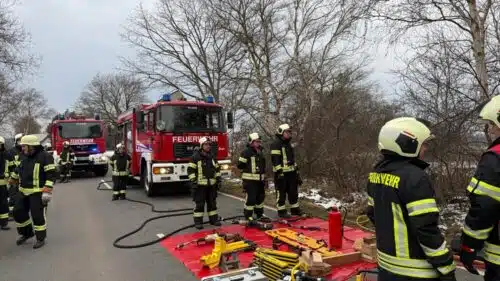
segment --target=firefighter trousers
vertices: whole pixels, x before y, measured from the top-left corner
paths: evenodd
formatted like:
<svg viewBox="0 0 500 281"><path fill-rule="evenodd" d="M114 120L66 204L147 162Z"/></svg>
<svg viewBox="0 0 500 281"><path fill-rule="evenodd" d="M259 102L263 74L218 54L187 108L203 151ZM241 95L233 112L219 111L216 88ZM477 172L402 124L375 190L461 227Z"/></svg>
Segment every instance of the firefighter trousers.
<svg viewBox="0 0 500 281"><path fill-rule="evenodd" d="M198 185L194 187L193 194L193 200L195 203L195 207L193 212L194 224L202 224L204 215L205 205L206 203L206 208L208 216L210 223L214 223L214 222L218 221L218 217L216 200L217 196L217 186L212 186Z"/></svg>
<svg viewBox="0 0 500 281"><path fill-rule="evenodd" d="M17 228L18 233L23 236L28 237L33 236L33 229L38 241L43 241L46 237L46 205L43 204L42 199L42 192L37 192L29 195L25 195L20 192L17 194L16 203L13 213Z"/></svg>
<svg viewBox="0 0 500 281"><path fill-rule="evenodd" d="M69 179L71 176L71 163L63 163L62 162L61 167L60 175L62 179Z"/></svg>
<svg viewBox="0 0 500 281"><path fill-rule="evenodd" d="M5 226L8 224L9 212L8 192L7 186L5 185L0 185L0 228L1 226Z"/></svg>
<svg viewBox="0 0 500 281"><path fill-rule="evenodd" d="M9 212L12 213L14 209L16 202L17 195L19 191L18 186L17 184L13 184L8 186L8 196Z"/></svg>
<svg viewBox="0 0 500 281"><path fill-rule="evenodd" d="M127 185L128 181L128 176L113 176L113 198L125 198L126 194Z"/></svg>
<svg viewBox="0 0 500 281"><path fill-rule="evenodd" d="M302 215L298 201L298 189L297 172L287 172L281 177L275 177L275 188L277 192L277 207L279 216L285 215L287 213L286 206L286 201L287 197L290 205L290 211L292 215Z"/></svg>
<svg viewBox="0 0 500 281"><path fill-rule="evenodd" d="M244 215L246 219L252 218L254 212L258 218L262 217L264 211L265 189L265 185L264 181L248 180L243 180L243 188L246 194L246 200L244 208Z"/></svg>
<svg viewBox="0 0 500 281"><path fill-rule="evenodd" d="M379 267L379 272L376 280L379 281L438 281L441 279L437 278L417 278L406 276L398 275L390 272Z"/></svg>
<svg viewBox="0 0 500 281"><path fill-rule="evenodd" d="M500 280L500 265L497 265L486 261L485 264L485 271L484 280L487 281L495 281Z"/></svg>

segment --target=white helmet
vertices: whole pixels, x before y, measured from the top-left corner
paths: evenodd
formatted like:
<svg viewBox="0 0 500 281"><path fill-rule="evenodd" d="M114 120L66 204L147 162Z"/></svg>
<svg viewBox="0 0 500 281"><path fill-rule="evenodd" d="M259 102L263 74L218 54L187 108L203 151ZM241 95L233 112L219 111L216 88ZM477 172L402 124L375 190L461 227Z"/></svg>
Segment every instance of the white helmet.
<svg viewBox="0 0 500 281"><path fill-rule="evenodd" d="M122 143L118 143L116 146L116 149L118 149L122 147L123 146Z"/></svg>
<svg viewBox="0 0 500 281"><path fill-rule="evenodd" d="M14 138L15 142L16 142L21 139L24 135L23 133L20 133L16 134Z"/></svg>
<svg viewBox="0 0 500 281"><path fill-rule="evenodd" d="M2 138L0 135L0 144L5 144L5 140L3 136Z"/></svg>
<svg viewBox="0 0 500 281"><path fill-rule="evenodd" d="M251 143L256 140L260 140L260 138L259 134L254 132L254 133L249 134L248 140L250 144Z"/></svg>
<svg viewBox="0 0 500 281"><path fill-rule="evenodd" d="M69 142L68 141L64 141L63 144L65 146L69 146Z"/></svg>
<svg viewBox="0 0 500 281"><path fill-rule="evenodd" d="M413 158L418 156L422 145L426 141L434 138L430 130L424 122L425 121L410 117L399 117L401 118L396 118L388 122L381 128L378 139L378 147L380 151L384 150L393 152L401 156Z"/></svg>
<svg viewBox="0 0 500 281"><path fill-rule="evenodd" d="M288 130L292 130L291 129L289 125L290 124L282 124L278 127L277 132L280 136L281 135L286 131Z"/></svg>
<svg viewBox="0 0 500 281"><path fill-rule="evenodd" d="M493 122L496 126L500 128L500 121L499 123L500 115L500 96L498 95L496 96L495 96L489 101L484 105L480 112L479 117L481 119L485 121L489 121Z"/></svg>
<svg viewBox="0 0 500 281"><path fill-rule="evenodd" d="M200 147L204 146L202 145L208 142L210 142L210 141L207 137L203 137L199 139L199 143Z"/></svg>

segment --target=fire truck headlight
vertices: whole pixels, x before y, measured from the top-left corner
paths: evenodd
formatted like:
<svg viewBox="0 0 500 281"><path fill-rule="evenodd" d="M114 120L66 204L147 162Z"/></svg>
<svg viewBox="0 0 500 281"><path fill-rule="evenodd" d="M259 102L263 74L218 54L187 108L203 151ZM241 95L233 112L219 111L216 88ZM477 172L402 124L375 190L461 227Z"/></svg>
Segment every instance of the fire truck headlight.
<svg viewBox="0 0 500 281"><path fill-rule="evenodd" d="M230 165L228 164L222 164L221 166L221 170L229 170L230 169Z"/></svg>
<svg viewBox="0 0 500 281"><path fill-rule="evenodd" d="M173 168L171 167L156 167L154 168L153 169L153 174L172 174L173 172Z"/></svg>
<svg viewBox="0 0 500 281"><path fill-rule="evenodd" d="M107 161L108 160L106 156L101 156L100 159L102 161Z"/></svg>

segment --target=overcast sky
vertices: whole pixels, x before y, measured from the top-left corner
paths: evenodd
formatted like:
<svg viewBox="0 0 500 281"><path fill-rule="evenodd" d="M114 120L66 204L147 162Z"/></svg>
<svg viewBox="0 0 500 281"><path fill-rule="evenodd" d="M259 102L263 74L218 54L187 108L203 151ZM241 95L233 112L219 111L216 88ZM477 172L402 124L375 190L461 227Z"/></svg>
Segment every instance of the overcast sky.
<svg viewBox="0 0 500 281"><path fill-rule="evenodd" d="M96 73L100 72L104 73L111 72L119 66L119 56L129 56L134 54L119 37L119 33L139 3L137 0L22 0L16 9L17 15L27 31L31 33L33 46L31 51L41 56L42 60L38 75L28 82L34 87L42 91L49 101L50 105L57 110L62 111L74 104L77 98L86 85ZM377 53L376 72L373 76L387 91L391 90L390 76L382 73L392 67L392 60L383 57L383 52ZM142 2L150 7L155 0L143 0ZM150 93L150 97L157 97L159 92Z"/></svg>

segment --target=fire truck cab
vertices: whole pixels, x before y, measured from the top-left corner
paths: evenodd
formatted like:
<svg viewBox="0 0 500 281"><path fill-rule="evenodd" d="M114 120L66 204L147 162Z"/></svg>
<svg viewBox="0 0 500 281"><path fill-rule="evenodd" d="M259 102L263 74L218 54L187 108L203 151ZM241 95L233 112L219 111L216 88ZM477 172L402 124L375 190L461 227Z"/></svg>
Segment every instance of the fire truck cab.
<svg viewBox="0 0 500 281"><path fill-rule="evenodd" d="M58 114L53 119L49 128L51 136L51 147L54 151L54 161L59 164L59 156L63 149L63 142L68 141L75 156L73 161L72 170L77 171L92 172L97 176L102 177L106 175L108 171L108 159L104 154L106 150L106 129L102 120L97 115L93 118L87 118L83 115L71 114Z"/></svg>
<svg viewBox="0 0 500 281"><path fill-rule="evenodd" d="M121 115L118 120L119 139L122 139L126 150L132 158L131 173L134 178L139 181L148 196L153 196L158 189L170 188L174 183L184 183L188 181L187 169L190 158L195 150L199 148L198 140L202 137L207 137L213 141L212 150L221 168L222 177L229 177L231 173L231 164L227 128L233 128L233 117L231 112L227 112L226 119L223 113L223 106L215 103L213 97L209 97L205 100L188 101L180 90L170 94L165 94L155 103L141 105L129 112Z"/></svg>

